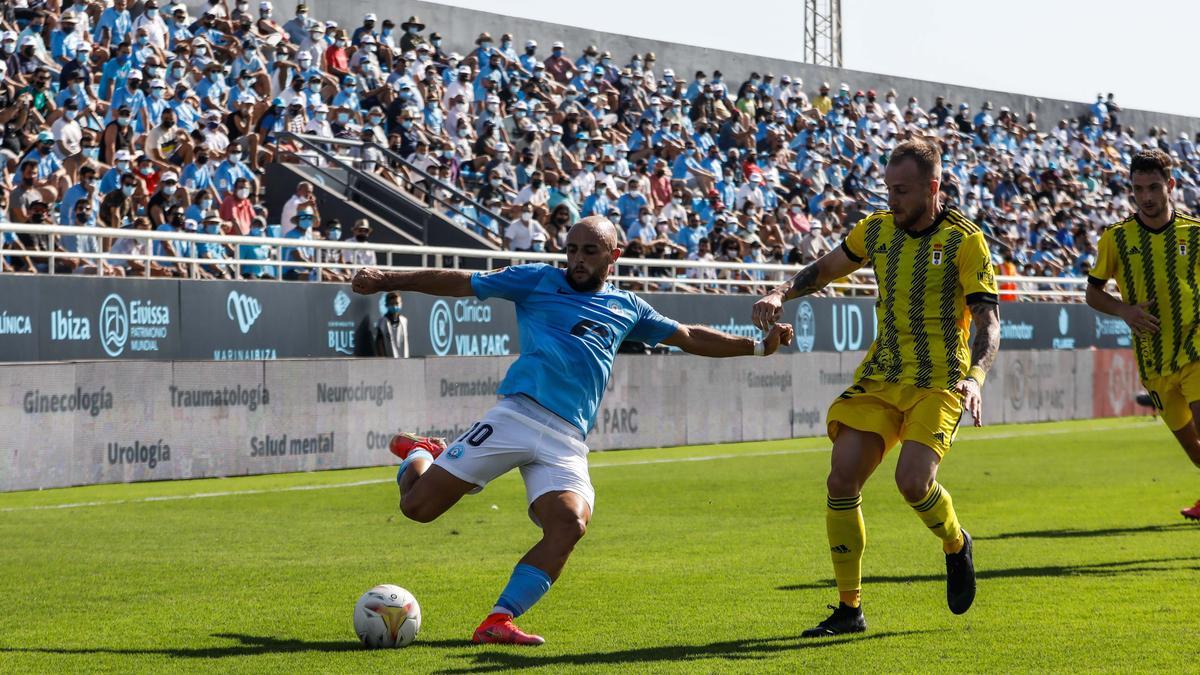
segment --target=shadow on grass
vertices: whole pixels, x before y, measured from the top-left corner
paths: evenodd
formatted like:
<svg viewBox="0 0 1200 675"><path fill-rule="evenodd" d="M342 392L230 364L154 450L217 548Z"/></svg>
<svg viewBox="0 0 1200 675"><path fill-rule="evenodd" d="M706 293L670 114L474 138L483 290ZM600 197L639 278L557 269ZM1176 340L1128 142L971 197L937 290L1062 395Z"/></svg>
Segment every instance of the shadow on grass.
<svg viewBox="0 0 1200 675"><path fill-rule="evenodd" d="M238 640L238 645L186 648L141 648L33 647L0 647L0 653L74 654L157 655L181 658L212 658L250 656L269 654L315 652L330 653L364 651L362 644L355 640L314 641L228 633L219 633L211 637ZM420 641L421 646L446 648L467 647L472 644L467 640L443 640L439 641Z"/></svg>
<svg viewBox="0 0 1200 675"><path fill-rule="evenodd" d="M528 648L499 651L489 648L485 651L463 656L475 660L473 664L460 668L437 671L446 675L492 672L532 668L560 668L572 666L594 666L628 664L651 664L663 662L674 663L705 659L748 660L762 659L774 654L822 648L850 642L857 642L920 634L933 631L874 632L863 635L824 639L802 639L795 635L770 638L733 640L697 645L670 645L611 651L560 654L541 656Z"/></svg>
<svg viewBox="0 0 1200 675"><path fill-rule="evenodd" d="M1068 529L1043 530L1003 533L990 536L980 536L974 538L978 540L1035 539L1078 538L1103 537L1119 535L1147 533L1176 532L1188 530L1200 532L1200 526L1194 523L1181 522L1168 525L1151 525L1135 527L1094 529L1090 530Z"/></svg>
<svg viewBox="0 0 1200 675"><path fill-rule="evenodd" d="M1172 563L1200 561L1200 557L1185 557L1149 559L1073 565L1057 565L977 570L977 579L1087 576L1115 576L1156 572L1186 570L1200 570L1200 566L1185 567L1168 565ZM924 575L865 576L862 580L863 584L945 582L945 574L930 574ZM786 591L824 589L835 587L835 582L832 578L817 582L780 586L775 590Z"/></svg>

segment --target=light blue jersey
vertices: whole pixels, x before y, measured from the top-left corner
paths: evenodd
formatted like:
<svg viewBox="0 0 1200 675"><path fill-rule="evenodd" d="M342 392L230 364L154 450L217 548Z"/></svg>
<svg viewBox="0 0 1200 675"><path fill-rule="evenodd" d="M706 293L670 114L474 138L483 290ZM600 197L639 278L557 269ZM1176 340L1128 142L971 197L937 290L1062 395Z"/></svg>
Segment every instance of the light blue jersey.
<svg viewBox="0 0 1200 675"><path fill-rule="evenodd" d="M479 299L502 298L515 302L520 336L520 357L509 369L498 391L502 395L524 394L577 427L586 435L593 426L619 345L626 339L656 345L676 332L678 323L661 315L645 301L630 292L619 290L609 284L596 293L580 293L569 287L564 270L547 264L536 263L513 266L491 272L474 274L471 279L472 288Z"/></svg>

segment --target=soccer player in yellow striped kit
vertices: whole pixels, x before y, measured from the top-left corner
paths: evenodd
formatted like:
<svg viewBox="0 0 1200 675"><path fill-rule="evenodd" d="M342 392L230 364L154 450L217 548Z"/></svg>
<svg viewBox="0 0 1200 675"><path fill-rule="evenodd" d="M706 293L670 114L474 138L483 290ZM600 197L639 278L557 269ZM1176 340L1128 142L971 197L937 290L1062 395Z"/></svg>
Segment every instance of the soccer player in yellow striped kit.
<svg viewBox="0 0 1200 675"><path fill-rule="evenodd" d="M927 528L941 540L947 568L947 603L954 614L966 613L976 596L971 536L960 526L949 492L936 481L937 468L951 445L965 407L978 427L981 423L980 389L998 351L1000 326L996 285L987 245L981 230L958 211L940 204L940 148L924 139L899 143L889 158L885 173L890 211L877 211L857 223L839 249L832 251L759 300L753 308L754 323L764 330L778 320L784 301L809 294L869 263L874 268L879 289L876 310L879 333L855 375L855 383L834 401L827 416L828 434L833 443L826 515L827 530L840 601L830 617L801 635L820 637L865 631L866 623L861 604L861 564L866 538L860 495L863 486L891 448L901 445L895 477L898 489ZM976 337L968 350L971 321L976 323Z"/></svg>
<svg viewBox="0 0 1200 675"><path fill-rule="evenodd" d="M1136 215L1109 227L1099 240L1097 262L1090 272L1086 300L1095 310L1122 318L1132 329L1140 377L1152 402L1193 463L1200 468L1200 440L1196 420L1200 412L1200 220L1172 209L1170 195L1176 184L1171 175L1172 159L1159 149L1139 151L1131 161L1130 172ZM1104 287L1111 278L1115 278L1124 301L1109 294ZM1200 520L1200 500L1193 506L1180 511L1187 518Z"/></svg>

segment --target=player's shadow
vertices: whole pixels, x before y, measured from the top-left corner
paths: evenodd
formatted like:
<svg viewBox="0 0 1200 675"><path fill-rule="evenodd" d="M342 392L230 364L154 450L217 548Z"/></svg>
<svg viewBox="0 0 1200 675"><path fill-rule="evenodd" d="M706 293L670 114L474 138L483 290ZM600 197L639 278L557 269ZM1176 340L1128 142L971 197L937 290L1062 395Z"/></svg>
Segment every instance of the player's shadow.
<svg viewBox="0 0 1200 675"><path fill-rule="evenodd" d="M1193 523L1184 522L1167 525L1152 525L1133 527L1090 529L1054 529L1003 533L989 536L983 535L974 538L978 540L1036 539L1081 538L1102 537L1148 533L1177 532L1190 530L1200 532L1200 527Z"/></svg>
<svg viewBox="0 0 1200 675"><path fill-rule="evenodd" d="M201 658L205 659L287 653L320 652L329 653L363 651L363 646L356 640L315 641L229 633L221 633L211 636L239 641L237 645L183 648L31 647L0 647L0 653L39 653L73 655L103 654L126 655L156 655L180 658ZM420 641L424 647L466 647L470 645L469 640L443 640L439 641Z"/></svg>
<svg viewBox="0 0 1200 675"><path fill-rule="evenodd" d="M1200 561L1200 556L1149 559L1073 565L1055 565L977 570L977 579L1091 576L1116 576L1168 571L1191 570L1200 570L1200 565L1188 566L1169 565L1169 563ZM925 582L945 582L945 574L923 574L919 575L893 575L867 576L862 579L863 584L914 583ZM833 578L815 582L780 586L775 590L788 591L826 589L835 586Z"/></svg>
<svg viewBox="0 0 1200 675"><path fill-rule="evenodd" d="M740 660L754 660L785 652L829 647L844 643L883 639L925 633L930 631L906 631L870 633L865 635L822 639L803 639L796 635L768 638L754 638L724 641L698 645L670 645L611 651L570 653L542 656L523 650L516 652L490 649L466 656L474 661L472 665L437 672L447 675L491 672L535 668L549 668L558 669L569 667L593 668L605 665L672 663L709 659Z"/></svg>

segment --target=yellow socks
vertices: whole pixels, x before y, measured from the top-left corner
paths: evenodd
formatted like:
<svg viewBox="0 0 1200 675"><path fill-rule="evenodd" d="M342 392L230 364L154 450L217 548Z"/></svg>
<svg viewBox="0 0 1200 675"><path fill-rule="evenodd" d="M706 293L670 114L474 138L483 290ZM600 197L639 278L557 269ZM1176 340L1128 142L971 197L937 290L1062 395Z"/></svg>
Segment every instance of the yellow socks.
<svg viewBox="0 0 1200 675"><path fill-rule="evenodd" d="M955 512L950 494L940 484L935 481L927 494L919 501L910 504L924 524L938 537L943 541L943 548L945 553L957 553L962 547L964 542L960 525Z"/></svg>
<svg viewBox="0 0 1200 675"><path fill-rule="evenodd" d="M848 605L857 607L859 603L858 598L861 585L861 564L866 538L865 526L861 509L861 495L847 498L828 497L826 520L835 577L841 601Z"/></svg>

